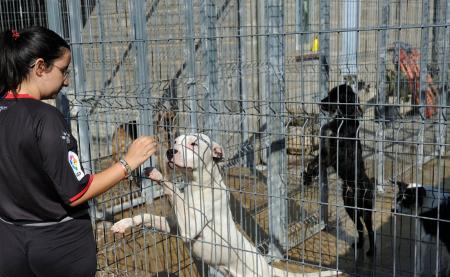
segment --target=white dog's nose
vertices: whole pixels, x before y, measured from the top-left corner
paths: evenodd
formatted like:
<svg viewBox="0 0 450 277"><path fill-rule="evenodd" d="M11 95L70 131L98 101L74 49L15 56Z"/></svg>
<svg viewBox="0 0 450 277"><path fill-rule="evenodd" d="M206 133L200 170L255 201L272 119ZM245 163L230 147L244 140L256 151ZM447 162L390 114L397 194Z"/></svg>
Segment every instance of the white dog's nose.
<svg viewBox="0 0 450 277"><path fill-rule="evenodd" d="M168 160L171 161L172 161L173 157L178 151L174 149L169 149L168 151L167 149L166 155Z"/></svg>

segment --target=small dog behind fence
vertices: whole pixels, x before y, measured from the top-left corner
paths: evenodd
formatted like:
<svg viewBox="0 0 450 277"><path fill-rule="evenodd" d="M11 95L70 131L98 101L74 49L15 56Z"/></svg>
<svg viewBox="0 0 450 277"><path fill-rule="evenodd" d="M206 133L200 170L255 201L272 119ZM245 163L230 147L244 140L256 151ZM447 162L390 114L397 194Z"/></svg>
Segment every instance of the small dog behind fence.
<svg viewBox="0 0 450 277"><path fill-rule="evenodd" d="M420 227L415 230L418 254L417 257L419 260L415 263L415 271L420 276L436 276L450 276L450 194L440 191L435 187L426 187L421 184L411 183L390 180L397 184L398 190L394 208L392 208L392 212L396 215L417 218Z"/></svg>

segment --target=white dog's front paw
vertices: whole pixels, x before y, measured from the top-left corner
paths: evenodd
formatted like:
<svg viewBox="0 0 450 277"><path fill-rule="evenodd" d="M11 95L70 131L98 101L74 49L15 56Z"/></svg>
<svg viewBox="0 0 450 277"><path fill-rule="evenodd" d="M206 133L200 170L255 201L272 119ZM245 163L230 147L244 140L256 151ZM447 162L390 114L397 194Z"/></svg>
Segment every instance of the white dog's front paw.
<svg viewBox="0 0 450 277"><path fill-rule="evenodd" d="M153 167L149 167L145 169L145 174L153 181L159 182L163 180L163 176L161 172L155 168Z"/></svg>
<svg viewBox="0 0 450 277"><path fill-rule="evenodd" d="M131 218L126 218L117 222L111 227L111 231L112 231L115 233L125 233L125 232L128 228L133 226L133 219Z"/></svg>

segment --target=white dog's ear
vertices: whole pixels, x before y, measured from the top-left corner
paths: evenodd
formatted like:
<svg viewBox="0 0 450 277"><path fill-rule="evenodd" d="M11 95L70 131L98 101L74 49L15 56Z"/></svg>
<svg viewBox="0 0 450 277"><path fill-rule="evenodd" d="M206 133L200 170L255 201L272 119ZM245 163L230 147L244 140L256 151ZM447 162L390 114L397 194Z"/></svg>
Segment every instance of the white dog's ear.
<svg viewBox="0 0 450 277"><path fill-rule="evenodd" d="M223 159L223 150L221 146L218 143L212 142L212 157L215 159Z"/></svg>

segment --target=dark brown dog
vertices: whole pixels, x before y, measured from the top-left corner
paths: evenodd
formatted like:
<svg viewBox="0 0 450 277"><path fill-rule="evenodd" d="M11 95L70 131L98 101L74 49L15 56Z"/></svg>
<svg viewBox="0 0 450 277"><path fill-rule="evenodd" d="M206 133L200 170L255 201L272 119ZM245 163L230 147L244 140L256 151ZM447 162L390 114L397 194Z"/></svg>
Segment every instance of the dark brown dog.
<svg viewBox="0 0 450 277"><path fill-rule="evenodd" d="M122 157L126 154L128 145L135 139L137 138L137 125L136 121L129 121L131 122L120 124L113 133L111 145L112 149L112 163L116 163Z"/></svg>

